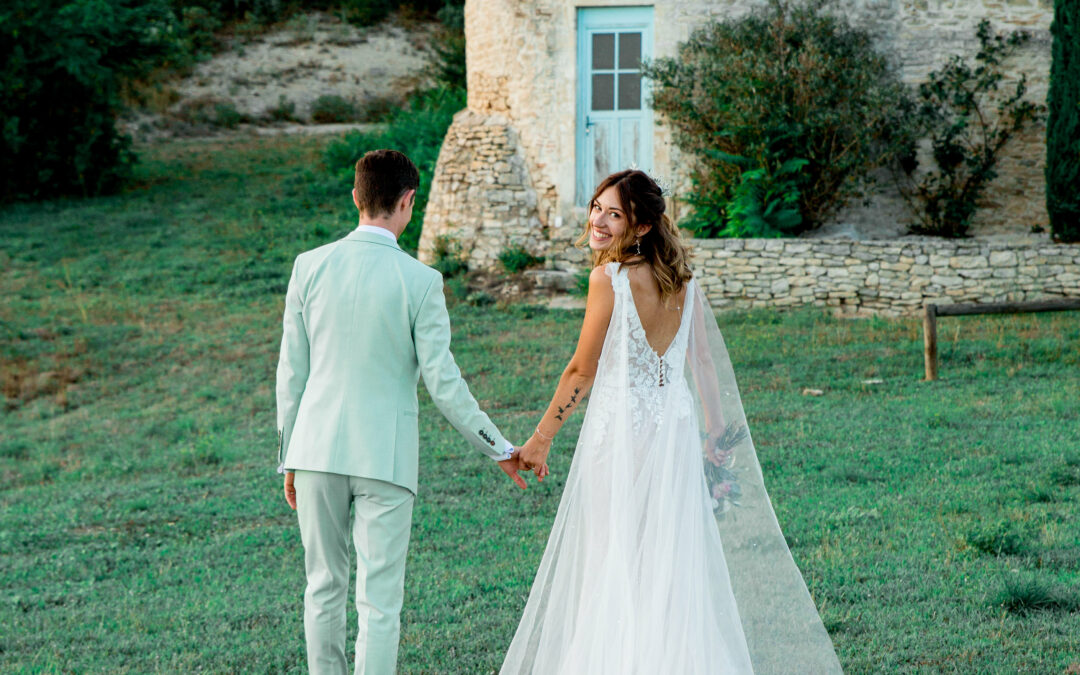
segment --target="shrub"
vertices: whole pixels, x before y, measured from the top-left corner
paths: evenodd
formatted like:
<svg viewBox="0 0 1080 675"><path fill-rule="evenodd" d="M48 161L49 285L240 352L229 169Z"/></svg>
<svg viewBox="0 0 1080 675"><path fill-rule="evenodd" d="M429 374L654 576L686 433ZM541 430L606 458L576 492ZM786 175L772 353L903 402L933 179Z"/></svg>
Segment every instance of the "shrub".
<svg viewBox="0 0 1080 675"><path fill-rule="evenodd" d="M201 97L184 101L177 113L178 117L189 124L228 128L234 128L240 123L250 121L250 117L238 111L231 102L211 97Z"/></svg>
<svg viewBox="0 0 1080 675"><path fill-rule="evenodd" d="M393 113L384 129L372 132L353 131L339 141L330 144L325 152L324 160L329 170L334 172L343 188L352 185L355 163L367 151L383 148L397 150L409 156L420 171L420 185L417 192L412 225L406 229L399 241L404 250L417 251L423 217L440 148L454 114L465 107L465 91L460 89L438 88L417 93L410 100L407 106Z"/></svg>
<svg viewBox="0 0 1080 675"><path fill-rule="evenodd" d="M130 150L130 140L116 129L124 83L145 75L181 48L173 15L163 2L133 2L129 0L74 0L61 5L20 0L8 0L0 10L0 133L0 199L69 195L93 195L116 190L129 175L134 158Z"/></svg>
<svg viewBox="0 0 1080 675"><path fill-rule="evenodd" d="M719 237L779 237L790 236L801 231L802 219L798 206L800 192L798 184L800 170L809 162L803 159L792 159L785 162L772 173L760 168L745 170L739 178L727 208L728 220L719 233ZM733 158L733 163L746 165L744 158Z"/></svg>
<svg viewBox="0 0 1080 675"><path fill-rule="evenodd" d="M1049 114L1047 127L1046 194L1051 230L1055 239L1062 241L1080 241L1080 171L1080 0L1058 0L1054 3L1055 13L1051 31L1053 36L1052 55L1048 101Z"/></svg>
<svg viewBox="0 0 1080 675"><path fill-rule="evenodd" d="M321 95L313 101L311 108L311 118L314 123L340 123L354 121L357 116L356 108L353 102L338 95L332 94L330 95Z"/></svg>
<svg viewBox="0 0 1080 675"><path fill-rule="evenodd" d="M765 234L792 234L818 227L853 195L871 169L889 162L905 148L905 111L911 108L909 97L884 57L874 50L869 34L826 12L820 3L798 6L771 0L767 6L739 18L730 19L698 29L678 49L678 55L646 65L645 72L654 82L654 108L663 114L678 147L694 160L692 173L693 193L688 199L695 211L682 225L702 236L731 236L734 232L753 233L759 225ZM737 224L729 230L733 206L739 214ZM797 206L798 222L790 213L790 205ZM758 197L759 203L751 207L749 200ZM754 213L771 215L755 220Z"/></svg>
<svg viewBox="0 0 1080 675"><path fill-rule="evenodd" d="M513 274L535 265L543 262L545 258L535 256L531 254L523 247L519 245L515 245L503 249L498 255L498 259L503 269L509 273Z"/></svg>
<svg viewBox="0 0 1080 675"><path fill-rule="evenodd" d="M295 108L295 103L289 100L283 94L279 96L278 102L275 107L268 109L267 113L271 120L281 122L292 121L296 121Z"/></svg>
<svg viewBox="0 0 1080 675"><path fill-rule="evenodd" d="M449 235L439 235L434 239L432 252L433 258L432 267L440 272L444 278L452 278L468 270L467 258L459 242Z"/></svg>
<svg viewBox="0 0 1080 675"><path fill-rule="evenodd" d="M428 16L433 15L445 6L463 6L465 0L344 0L339 4L343 15L348 21L364 26L376 24L394 12L402 9Z"/></svg>
<svg viewBox="0 0 1080 675"><path fill-rule="evenodd" d="M977 27L976 34L980 47L973 66L959 56L955 56L940 70L931 73L927 81L919 86L917 118L921 134L929 137L934 168L920 175L916 171L918 164L913 147L901 165L904 173L899 182L902 194L912 207L919 221L909 229L916 233L956 238L966 236L980 200L990 182L997 176L996 166L999 153L1012 137L1041 115L1041 107L1023 99L1026 92L1026 76L1021 76L1011 93L999 101L994 116L986 109L1003 78L1001 62L1030 37L1025 33L1015 32L1006 37L992 33L989 21L983 19Z"/></svg>
<svg viewBox="0 0 1080 675"><path fill-rule="evenodd" d="M171 0L170 4L177 16L196 14L212 17L215 23L246 21L250 23L266 25L279 22L287 18L298 9L298 4L284 0ZM304 3L311 8L327 8L332 3L325 1Z"/></svg>
<svg viewBox="0 0 1080 675"><path fill-rule="evenodd" d="M395 111L401 107L403 101L400 97L390 94L384 95L373 95L366 98L359 104L356 116L356 121L367 122L379 122L387 120Z"/></svg>
<svg viewBox="0 0 1080 675"><path fill-rule="evenodd" d="M436 15L442 25L432 46L436 56L428 71L434 81L444 86L464 89L466 85L466 47L464 29L464 5L446 4Z"/></svg>
<svg viewBox="0 0 1080 675"><path fill-rule="evenodd" d="M221 29L222 24L219 18L204 7L200 6L178 7L182 26L187 39L188 45L192 53L206 53L215 51L220 45L216 33Z"/></svg>
<svg viewBox="0 0 1080 675"><path fill-rule="evenodd" d="M239 125L240 123L249 121L248 117L238 111L232 103L225 102L216 104L214 108L214 123L218 126L231 129Z"/></svg>

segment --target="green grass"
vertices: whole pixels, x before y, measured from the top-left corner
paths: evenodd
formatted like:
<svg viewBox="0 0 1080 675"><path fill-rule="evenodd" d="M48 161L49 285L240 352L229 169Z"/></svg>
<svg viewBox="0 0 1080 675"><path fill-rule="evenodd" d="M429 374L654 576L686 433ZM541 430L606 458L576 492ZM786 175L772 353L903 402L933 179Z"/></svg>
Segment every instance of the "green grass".
<svg viewBox="0 0 1080 675"><path fill-rule="evenodd" d="M302 551L295 519L284 503L274 465L276 446L273 389L284 287L294 254L342 236L355 225L348 190L329 190L320 165L325 140L275 139L243 142L177 143L146 149L137 185L119 197L9 206L0 211L0 367L4 396L0 445L0 670L16 672L304 672ZM922 383L922 347L918 320L838 319L810 310L729 313L720 316L778 517L848 673L1059 672L1080 661L1080 320L1076 313L949 318L940 325L941 381ZM400 666L407 673L495 672L516 626L559 499L581 417L572 418L556 442L549 480L522 493L460 439L422 393L422 469L407 574ZM462 300L452 307L455 354L480 401L512 440L529 434L574 347L581 314L524 307L472 306ZM821 397L802 396L804 386L826 391Z"/></svg>

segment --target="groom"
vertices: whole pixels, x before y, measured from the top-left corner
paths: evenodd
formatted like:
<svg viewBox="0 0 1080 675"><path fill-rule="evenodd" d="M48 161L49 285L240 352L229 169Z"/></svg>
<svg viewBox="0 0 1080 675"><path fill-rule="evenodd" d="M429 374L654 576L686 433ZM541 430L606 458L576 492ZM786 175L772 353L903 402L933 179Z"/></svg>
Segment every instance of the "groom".
<svg viewBox="0 0 1080 675"><path fill-rule="evenodd" d="M304 617L308 662L310 673L346 673L346 605L349 577L348 533L350 524L357 557L356 603L359 621L354 664L356 674L390 675L396 670L405 564L418 471L418 416L417 383L420 375L439 410L474 447L498 462L501 469L521 488L526 488L515 451L473 399L450 351L450 329L440 274L404 253L396 241L410 221L419 177L416 166L399 151L381 150L367 153L356 164L353 198L359 213L359 226L343 239L300 255L295 261L286 296L283 337L277 375L279 472L285 472L285 498L298 514L307 578Z"/></svg>

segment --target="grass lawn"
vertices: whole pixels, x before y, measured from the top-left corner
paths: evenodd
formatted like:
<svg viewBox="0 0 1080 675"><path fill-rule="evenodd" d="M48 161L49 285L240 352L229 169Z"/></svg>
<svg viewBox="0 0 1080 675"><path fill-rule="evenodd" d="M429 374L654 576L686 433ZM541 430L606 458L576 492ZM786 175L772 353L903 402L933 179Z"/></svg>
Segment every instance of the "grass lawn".
<svg viewBox="0 0 1080 675"><path fill-rule="evenodd" d="M0 672L304 672L302 550L294 514L285 505L275 467L274 379L285 283L295 254L342 236L355 224L347 187L328 184L320 163L324 139L269 139L253 141L180 142L144 149L136 186L118 197L5 206L0 212L0 353L4 403L0 417ZM947 318L940 323L941 381L922 383L922 344L918 320L836 319L821 310L731 312L720 316L767 481L783 529L848 673L1080 673L1080 313ZM421 393L421 474L408 567L400 663L402 673L489 673L497 670L520 615L555 512L581 417L575 414L556 441L549 481L521 493L485 458L469 448ZM451 297L456 356L477 397L510 439L525 439L545 407L576 338L582 314L516 306L474 307ZM805 387L825 390L823 396L803 396Z"/></svg>

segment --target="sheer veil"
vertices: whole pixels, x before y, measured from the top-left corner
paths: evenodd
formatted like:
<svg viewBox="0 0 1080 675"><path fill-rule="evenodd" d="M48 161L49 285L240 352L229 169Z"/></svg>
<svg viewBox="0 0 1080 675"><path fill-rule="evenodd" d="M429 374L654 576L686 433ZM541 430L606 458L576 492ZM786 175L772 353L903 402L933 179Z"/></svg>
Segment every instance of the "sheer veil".
<svg viewBox="0 0 1080 675"><path fill-rule="evenodd" d="M731 363L715 317L699 284L693 284L692 318L686 363L686 378L697 405L698 419L707 437L703 445L703 467L718 524L731 583L754 671L759 674L788 673L842 673L831 641L782 534L763 483L759 462L750 436Z"/></svg>
<svg viewBox="0 0 1080 675"><path fill-rule="evenodd" d="M731 366L714 314L695 280L689 281L678 331L664 355L652 350L637 314L627 274L612 262L606 268L613 281L615 302L589 401L554 523L518 627L502 665L503 675L746 674L829 674L842 672L828 635L786 545L765 490Z"/></svg>

